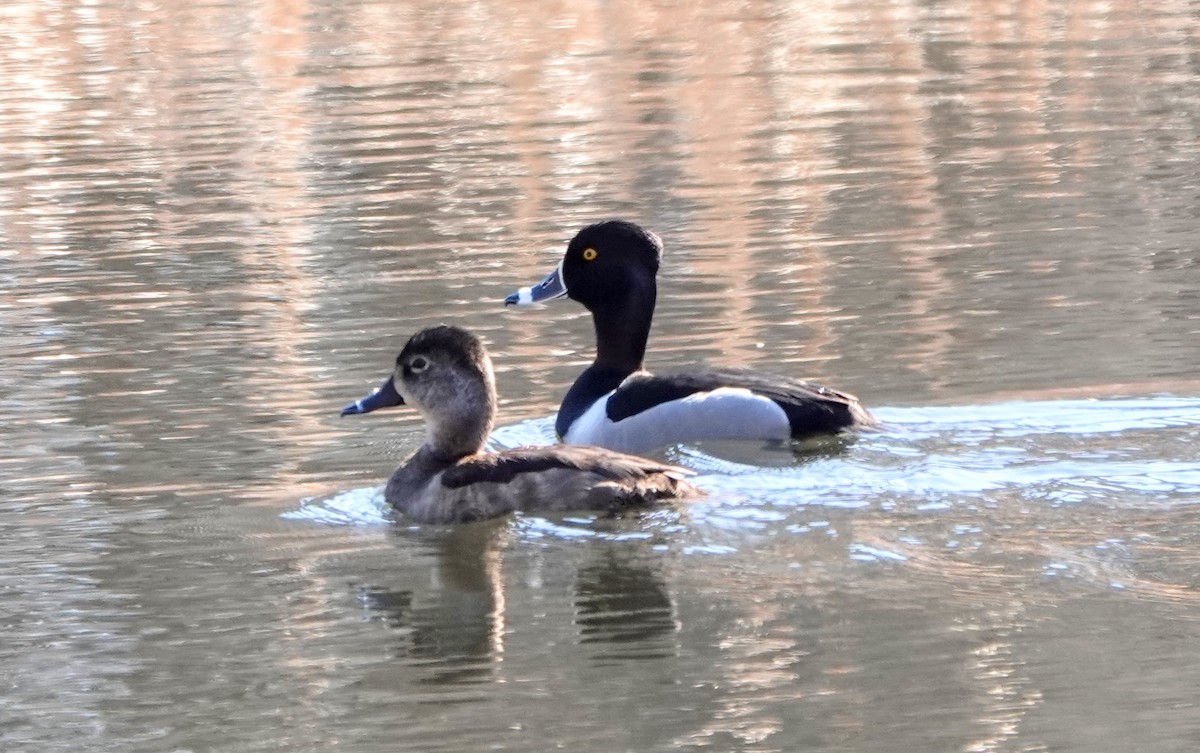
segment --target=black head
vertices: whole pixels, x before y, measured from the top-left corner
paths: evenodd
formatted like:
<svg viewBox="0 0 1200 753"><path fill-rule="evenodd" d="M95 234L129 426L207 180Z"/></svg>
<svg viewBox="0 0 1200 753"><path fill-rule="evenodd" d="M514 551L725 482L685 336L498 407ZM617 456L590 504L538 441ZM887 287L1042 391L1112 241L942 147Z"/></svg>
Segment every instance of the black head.
<svg viewBox="0 0 1200 753"><path fill-rule="evenodd" d="M582 304L591 312L596 332L597 351L594 366L618 381L641 367L653 316L657 293L656 278L662 253L662 244L657 236L634 223L620 220L609 220L585 227L570 241L567 251L555 269L536 285L524 288L506 298L505 305L526 305L554 299L566 295Z"/></svg>
<svg viewBox="0 0 1200 753"><path fill-rule="evenodd" d="M625 297L632 288L654 288L654 281L660 265L663 245L657 236L634 223L622 220L608 220L585 227L570 241L562 262L561 272L568 296L589 308Z"/></svg>

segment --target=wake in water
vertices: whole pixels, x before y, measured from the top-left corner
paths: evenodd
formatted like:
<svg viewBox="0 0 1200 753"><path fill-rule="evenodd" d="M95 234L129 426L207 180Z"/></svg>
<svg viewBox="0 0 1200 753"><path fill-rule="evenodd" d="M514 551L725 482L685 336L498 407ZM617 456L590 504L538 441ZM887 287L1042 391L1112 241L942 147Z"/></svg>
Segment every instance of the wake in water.
<svg viewBox="0 0 1200 753"><path fill-rule="evenodd" d="M775 504L812 504L851 508L908 501L925 510L951 504L957 499L977 501L981 495L1006 492L1050 504L1093 502L1124 505L1188 503L1200 494L1200 462L1195 458L1194 443L1200 427L1200 399L1153 397L1133 399L1012 402L983 405L876 409L885 430L864 434L836 448L824 444L811 451L742 447L735 463L729 453L689 447L673 448L666 456L701 472L700 484L711 492L769 500ZM491 440L498 447L553 441L552 420L544 419L500 428Z"/></svg>
<svg viewBox="0 0 1200 753"><path fill-rule="evenodd" d="M665 457L700 471L699 485L711 494L742 506L742 514L763 517L768 509L816 505L836 508L897 507L928 512L961 504L1016 499L1041 505L1092 503L1123 508L1187 504L1200 501L1200 463L1193 448L1200 428L1200 400L1170 397L1132 399L1011 402L986 405L877 409L885 428L836 445L822 444L814 449L739 447L736 455L707 448L680 447L667 450ZM391 519L380 488L372 487L304 501L299 509L284 516L331 524L383 524ZM489 450L554 443L552 417L499 427L490 439Z"/></svg>
<svg viewBox="0 0 1200 753"><path fill-rule="evenodd" d="M283 519L305 521L329 525L382 525L393 521L393 514L384 497L384 488L376 487L353 489L326 497L308 498L301 501L299 509L282 513Z"/></svg>

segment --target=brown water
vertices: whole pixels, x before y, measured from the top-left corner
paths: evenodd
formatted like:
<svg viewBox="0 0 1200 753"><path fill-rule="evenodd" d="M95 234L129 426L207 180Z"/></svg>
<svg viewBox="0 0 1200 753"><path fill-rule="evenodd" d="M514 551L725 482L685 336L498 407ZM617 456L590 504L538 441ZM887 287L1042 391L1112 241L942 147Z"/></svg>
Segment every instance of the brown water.
<svg viewBox="0 0 1200 753"><path fill-rule="evenodd" d="M0 749L7 751L663 751L1192 751L1200 744L1200 380L1200 264L1200 21L1191 2L537 2L5 0L0 9L0 369ZM668 245L649 363L659 369L707 359L814 377L859 393L889 426L838 451L799 456L750 448L673 448L666 455L701 469L706 501L625 519L520 517L452 530L409 526L386 515L378 490L387 473L421 438L411 413L339 419L338 408L377 382L408 335L427 323L451 321L483 333L495 355L503 406L496 445L549 440L556 402L590 355L590 323L573 303L505 311L502 296L547 272L579 225L611 215L639 220Z"/></svg>

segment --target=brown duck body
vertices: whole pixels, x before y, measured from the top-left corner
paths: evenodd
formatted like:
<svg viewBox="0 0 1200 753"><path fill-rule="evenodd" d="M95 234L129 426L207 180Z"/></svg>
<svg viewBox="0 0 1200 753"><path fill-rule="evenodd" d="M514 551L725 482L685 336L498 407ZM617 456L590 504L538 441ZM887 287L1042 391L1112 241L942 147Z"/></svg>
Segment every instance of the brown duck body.
<svg viewBox="0 0 1200 753"><path fill-rule="evenodd" d="M619 510L702 494L684 479L693 473L686 469L627 454L585 446L533 447L493 453L481 452L494 420L496 400L491 362L478 338L459 328L442 325L417 332L398 357L393 375L373 394L343 409L343 415L369 412L379 408L405 404L414 405L426 419L426 442L392 474L384 491L387 502L404 515L423 522L450 523L486 519L517 511Z"/></svg>
<svg viewBox="0 0 1200 753"><path fill-rule="evenodd" d="M409 517L426 522L449 523L485 519L517 511L551 511L594 510L615 513L625 509L698 494L684 479L690 472L684 469L637 457L584 446L518 448L504 452L469 455L449 463L437 460L427 448L422 448L391 475L384 494L389 504Z"/></svg>

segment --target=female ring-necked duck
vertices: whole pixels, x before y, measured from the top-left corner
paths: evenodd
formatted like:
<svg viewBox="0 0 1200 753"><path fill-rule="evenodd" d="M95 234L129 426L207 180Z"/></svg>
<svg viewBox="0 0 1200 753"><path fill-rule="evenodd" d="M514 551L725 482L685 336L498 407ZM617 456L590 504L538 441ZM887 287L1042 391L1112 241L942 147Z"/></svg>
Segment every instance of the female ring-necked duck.
<svg viewBox="0 0 1200 753"><path fill-rule="evenodd" d="M633 452L701 440L786 440L873 426L877 423L855 396L801 380L732 367L700 368L655 376L642 369L656 298L656 278L663 247L658 236L631 222L612 220L586 226L571 240L562 261L542 282L506 297L505 305L525 305L567 296L579 302L591 312L596 334L596 359L575 381L561 404L554 427L563 441Z"/></svg>
<svg viewBox="0 0 1200 753"><path fill-rule="evenodd" d="M496 397L492 363L480 339L460 328L440 324L420 331L409 340L397 358L394 371L375 392L343 409L342 415L367 413L377 409L405 404L415 407L427 422L426 442L391 475L385 490L386 501L397 510L419 521L445 523L491 518L517 510L617 510L621 508L702 494L682 478L693 474L686 469L594 447L566 446L524 448L492 453L481 452L494 422Z"/></svg>

